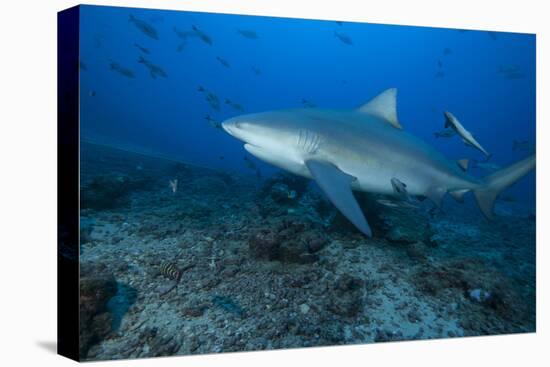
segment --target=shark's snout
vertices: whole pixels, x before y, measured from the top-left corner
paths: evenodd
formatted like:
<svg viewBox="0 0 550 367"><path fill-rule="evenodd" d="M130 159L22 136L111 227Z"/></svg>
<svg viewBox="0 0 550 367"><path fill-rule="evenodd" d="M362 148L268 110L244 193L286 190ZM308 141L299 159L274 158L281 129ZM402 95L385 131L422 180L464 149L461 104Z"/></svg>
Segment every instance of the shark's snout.
<svg viewBox="0 0 550 367"><path fill-rule="evenodd" d="M232 119L226 120L222 123L222 127L228 134L237 138L239 137L237 136L241 126L240 127L241 123L233 118Z"/></svg>
<svg viewBox="0 0 550 367"><path fill-rule="evenodd" d="M230 120L225 120L227 121L223 121L221 124L222 127L228 134L233 135L231 131L232 126L234 126L234 122L233 122Z"/></svg>
<svg viewBox="0 0 550 367"><path fill-rule="evenodd" d="M243 127L243 123L239 120L235 118L233 118L222 122L221 125L224 130L229 134L234 137L240 140L245 140L243 135L244 133Z"/></svg>

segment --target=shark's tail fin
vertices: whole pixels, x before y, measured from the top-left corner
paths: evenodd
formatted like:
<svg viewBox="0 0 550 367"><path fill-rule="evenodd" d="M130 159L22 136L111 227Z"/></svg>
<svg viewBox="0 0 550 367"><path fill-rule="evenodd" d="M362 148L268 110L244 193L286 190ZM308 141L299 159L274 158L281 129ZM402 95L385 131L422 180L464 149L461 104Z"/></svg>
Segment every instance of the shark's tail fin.
<svg viewBox="0 0 550 367"><path fill-rule="evenodd" d="M492 219L493 217L493 211L494 201L502 191L513 184L532 170L535 166L535 154L528 157L484 178L480 186L473 190L478 204L482 212L487 218Z"/></svg>

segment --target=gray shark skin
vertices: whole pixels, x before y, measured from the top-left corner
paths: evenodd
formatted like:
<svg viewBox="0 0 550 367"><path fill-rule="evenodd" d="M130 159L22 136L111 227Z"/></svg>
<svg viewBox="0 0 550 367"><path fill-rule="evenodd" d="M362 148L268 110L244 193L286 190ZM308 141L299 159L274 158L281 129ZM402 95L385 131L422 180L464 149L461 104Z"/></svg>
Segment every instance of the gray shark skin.
<svg viewBox="0 0 550 367"><path fill-rule="evenodd" d="M289 172L315 180L329 199L361 232L370 237L372 232L351 190L363 191L391 195L395 192L392 181L398 180L405 184L409 195L429 197L438 207L447 191L459 202L467 191L473 191L484 216L492 218L494 201L500 192L528 173L535 165L534 155L514 164L483 179L474 178L460 169L454 161L447 160L443 155L421 140L401 129L396 110L396 89L389 89L359 108L351 110L335 110L312 108L282 110L237 116L222 123L223 129L234 137L244 142L244 148L250 153L260 159Z"/></svg>

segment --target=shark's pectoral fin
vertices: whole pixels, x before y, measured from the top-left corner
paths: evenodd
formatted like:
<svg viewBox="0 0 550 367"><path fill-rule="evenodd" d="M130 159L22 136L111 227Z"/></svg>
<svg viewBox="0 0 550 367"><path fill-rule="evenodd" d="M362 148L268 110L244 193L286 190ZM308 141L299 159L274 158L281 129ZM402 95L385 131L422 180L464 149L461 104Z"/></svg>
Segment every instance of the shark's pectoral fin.
<svg viewBox="0 0 550 367"><path fill-rule="evenodd" d="M396 102L397 90L396 88L392 88L386 90L365 104L361 106L358 110L361 112L370 114L379 117L386 121L396 128L403 129L399 122L397 116Z"/></svg>
<svg viewBox="0 0 550 367"><path fill-rule="evenodd" d="M329 199L340 211L343 215L355 225L361 232L370 237L372 236L372 231L361 210L352 192L350 185L353 179L353 177L343 172L331 163L313 160L308 160L305 163L312 176Z"/></svg>
<svg viewBox="0 0 550 367"><path fill-rule="evenodd" d="M428 190L425 195L428 198L439 208L441 205L443 198L447 192L444 188L436 186L431 186Z"/></svg>

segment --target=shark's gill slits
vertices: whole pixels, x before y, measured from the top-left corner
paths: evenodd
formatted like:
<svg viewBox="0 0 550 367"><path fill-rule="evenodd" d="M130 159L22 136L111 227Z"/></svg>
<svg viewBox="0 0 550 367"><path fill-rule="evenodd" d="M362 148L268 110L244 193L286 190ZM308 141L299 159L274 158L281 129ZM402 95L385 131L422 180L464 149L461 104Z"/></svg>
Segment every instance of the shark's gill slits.
<svg viewBox="0 0 550 367"><path fill-rule="evenodd" d="M306 130L300 130L298 136L297 147L302 151L306 153L312 154L316 152L319 147L320 139L319 135L310 131Z"/></svg>

